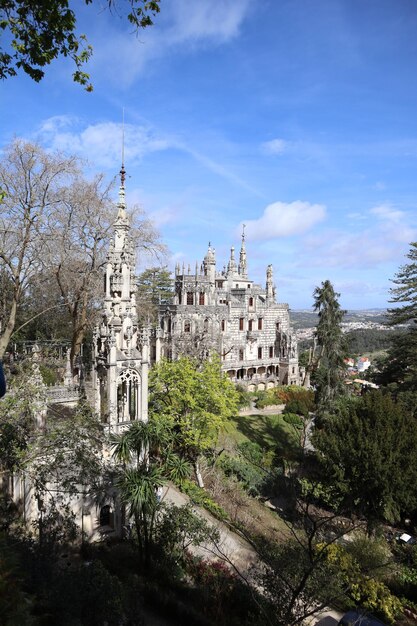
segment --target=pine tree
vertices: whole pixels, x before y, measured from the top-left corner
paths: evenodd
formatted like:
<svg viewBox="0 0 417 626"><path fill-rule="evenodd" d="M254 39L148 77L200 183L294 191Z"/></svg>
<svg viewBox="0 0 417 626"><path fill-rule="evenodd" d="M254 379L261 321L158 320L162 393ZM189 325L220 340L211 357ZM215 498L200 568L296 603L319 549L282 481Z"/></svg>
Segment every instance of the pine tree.
<svg viewBox="0 0 417 626"><path fill-rule="evenodd" d="M345 343L342 331L341 324L345 312L340 307L338 300L340 294L335 292L331 281L325 280L320 287L316 287L313 296L315 301L313 307L318 314L319 319L315 333L318 346L318 351L315 363L315 370L313 379L316 385L316 402L321 412L330 408L337 395L343 392L343 380L345 369L344 359L346 355Z"/></svg>
<svg viewBox="0 0 417 626"><path fill-rule="evenodd" d="M410 263L402 265L392 281L395 285L391 290L391 302L403 305L388 310L388 321L391 326L406 325L408 329L393 335L392 345L377 381L384 384L391 383L397 383L403 388L409 388L414 389L417 381L417 242L413 242L407 255Z"/></svg>

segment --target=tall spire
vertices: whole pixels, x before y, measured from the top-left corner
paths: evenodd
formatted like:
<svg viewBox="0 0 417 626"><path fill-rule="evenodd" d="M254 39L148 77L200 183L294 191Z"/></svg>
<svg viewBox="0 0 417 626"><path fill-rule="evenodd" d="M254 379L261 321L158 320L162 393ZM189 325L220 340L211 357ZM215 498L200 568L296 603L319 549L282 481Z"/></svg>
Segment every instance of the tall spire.
<svg viewBox="0 0 417 626"><path fill-rule="evenodd" d="M239 270L238 268L239 273L243 278L247 278L247 261L245 243L245 229L246 225L244 223L242 226L242 238L240 254L239 259Z"/></svg>
<svg viewBox="0 0 417 626"><path fill-rule="evenodd" d="M120 176L119 199L118 206L118 211L117 220L127 220L126 208L125 191L125 182L126 174L124 164L124 137L125 133L124 126L124 109L123 107L122 122L122 160L120 172Z"/></svg>

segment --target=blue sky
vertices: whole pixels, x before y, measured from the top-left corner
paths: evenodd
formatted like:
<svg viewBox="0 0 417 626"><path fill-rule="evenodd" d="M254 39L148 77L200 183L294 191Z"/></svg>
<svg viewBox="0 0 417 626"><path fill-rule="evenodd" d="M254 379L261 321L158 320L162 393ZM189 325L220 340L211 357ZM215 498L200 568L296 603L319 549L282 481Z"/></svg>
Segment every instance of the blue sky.
<svg viewBox="0 0 417 626"><path fill-rule="evenodd" d="M125 107L127 195L130 206L138 202L157 225L170 251L167 261L172 268L177 260L193 266L204 257L209 240L215 246L219 269L228 260L230 245L240 246L241 223L246 223L249 275L264 284L266 266L272 262L279 302L288 302L293 309L311 307L313 287L330 278L345 308L386 307L390 280L403 262L411 241L417 240L417 3L413 0L169 0L163 0L154 26L135 37L121 17L78 2L79 32L85 32L95 51L88 68L95 88L91 94L71 82L72 67L66 60L55 61L40 85L23 76L0 83L0 145L5 145L15 136L39 140L47 149L58 148L89 158L90 172L105 172L110 179L120 169L121 117Z"/></svg>

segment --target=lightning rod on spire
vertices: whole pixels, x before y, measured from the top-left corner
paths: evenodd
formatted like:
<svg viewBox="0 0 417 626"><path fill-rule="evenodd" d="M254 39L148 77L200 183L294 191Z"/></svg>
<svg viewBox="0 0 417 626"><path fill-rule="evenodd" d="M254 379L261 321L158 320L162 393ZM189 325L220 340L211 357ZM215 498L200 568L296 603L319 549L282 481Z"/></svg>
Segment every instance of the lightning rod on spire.
<svg viewBox="0 0 417 626"><path fill-rule="evenodd" d="M124 108L123 106L122 113L122 163L120 173L121 183L121 187L124 187L125 179L124 157L124 145L125 135L124 114Z"/></svg>

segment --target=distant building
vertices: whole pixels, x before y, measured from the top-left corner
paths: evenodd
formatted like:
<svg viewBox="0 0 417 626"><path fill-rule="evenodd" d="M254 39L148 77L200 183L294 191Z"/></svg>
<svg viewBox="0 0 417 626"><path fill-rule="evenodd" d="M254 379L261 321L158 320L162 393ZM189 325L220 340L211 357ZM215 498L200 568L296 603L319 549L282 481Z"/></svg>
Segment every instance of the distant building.
<svg viewBox="0 0 417 626"><path fill-rule="evenodd" d="M250 391L267 389L280 384L300 384L298 363L297 342L291 327L288 304L277 303L273 275L272 264L267 267L265 288L248 278L245 236L243 232L239 260L235 261L235 251L233 246L227 266L221 272L216 269L215 251L210 245L201 265L196 264L193 272L177 265L175 272L175 295L171 302L159 305L160 327L157 331L152 353L153 359L157 361L163 356L173 360L181 354L189 354L198 358L206 358L211 353L216 352L220 355L222 368L233 382L241 384Z"/></svg>
<svg viewBox="0 0 417 626"><path fill-rule="evenodd" d="M371 365L370 359L367 357L359 357L356 363L356 367L358 372L363 372L367 370Z"/></svg>

